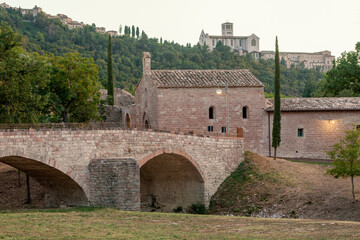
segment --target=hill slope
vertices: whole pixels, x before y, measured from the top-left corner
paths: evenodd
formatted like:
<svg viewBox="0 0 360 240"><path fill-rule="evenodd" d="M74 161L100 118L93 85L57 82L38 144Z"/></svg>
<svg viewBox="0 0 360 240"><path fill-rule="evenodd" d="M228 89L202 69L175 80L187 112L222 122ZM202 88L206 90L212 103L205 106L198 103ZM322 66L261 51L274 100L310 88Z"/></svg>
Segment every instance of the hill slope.
<svg viewBox="0 0 360 240"><path fill-rule="evenodd" d="M135 87L142 75L142 55L144 51L152 53L152 69L239 69L248 68L265 86L265 92L269 93L273 91L274 71L274 60L268 60L255 61L249 56L240 56L230 51L229 47L219 44L214 51L209 52L207 47L198 45L191 47L189 43L186 46L156 38L150 38L143 32L139 38L121 35L112 39L113 59L113 75L116 81L116 87L122 88L134 93ZM0 21L7 21L13 28L24 36L23 44L27 51L43 54L49 53L60 55L70 52L78 51L82 57L91 57L99 67L99 77L104 87L107 83L107 60L108 36L95 32L95 24L87 25L81 29L69 29L57 19L50 19L40 13L33 22L28 19L17 10L0 8ZM316 89L317 83L324 76L319 70L298 68L286 69L285 65L281 65L282 93L287 96L310 96Z"/></svg>
<svg viewBox="0 0 360 240"><path fill-rule="evenodd" d="M211 200L210 212L216 214L228 214L248 216L273 217L312 218L347 220L355 220L360 221L360 202L352 203L351 188L350 179L335 179L331 176L325 174L326 170L331 166L322 164L314 164L298 162L293 162L281 159L275 160L248 152L246 152L245 160L233 174L225 180ZM360 178L355 178L355 194L360 198Z"/></svg>

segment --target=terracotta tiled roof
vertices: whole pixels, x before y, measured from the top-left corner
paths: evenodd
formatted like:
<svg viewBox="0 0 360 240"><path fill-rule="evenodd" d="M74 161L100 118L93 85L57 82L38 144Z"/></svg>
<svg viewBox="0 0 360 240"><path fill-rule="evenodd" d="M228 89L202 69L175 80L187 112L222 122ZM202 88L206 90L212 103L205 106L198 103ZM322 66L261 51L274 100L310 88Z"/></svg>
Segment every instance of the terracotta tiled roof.
<svg viewBox="0 0 360 240"><path fill-rule="evenodd" d="M227 82L229 87L263 87L263 85L249 70L245 69L239 70L151 70L150 75L155 85L159 88L195 88L218 87L225 86L225 82Z"/></svg>
<svg viewBox="0 0 360 240"><path fill-rule="evenodd" d="M352 111L356 110L360 111L360 97L350 97L346 98L281 98L281 111L338 111L342 110L347 111ZM273 111L274 109L273 102L275 101L272 99L266 99L266 111Z"/></svg>

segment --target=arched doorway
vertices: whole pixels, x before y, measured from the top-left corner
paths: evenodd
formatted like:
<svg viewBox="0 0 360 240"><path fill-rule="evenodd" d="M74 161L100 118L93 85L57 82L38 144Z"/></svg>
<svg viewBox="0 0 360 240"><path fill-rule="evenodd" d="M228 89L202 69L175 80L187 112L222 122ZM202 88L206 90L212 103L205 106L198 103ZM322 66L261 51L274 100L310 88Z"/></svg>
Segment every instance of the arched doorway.
<svg viewBox="0 0 360 240"><path fill-rule="evenodd" d="M141 211L154 211L171 212L176 208L181 206L184 210L196 203L200 203L204 204L204 180L198 168L186 157L178 154L168 153L162 153L143 164L140 169L140 182L141 204Z"/></svg>
<svg viewBox="0 0 360 240"><path fill-rule="evenodd" d="M0 157L0 162L17 169L24 173L28 174L31 178L41 185L45 189L46 189L42 200L39 200L41 207L57 207L61 205L70 206L87 206L87 198L82 188L69 176L57 169L41 162L23 157L15 156ZM13 194L14 198L18 197L16 190L10 187L7 192L1 193L0 194ZM30 189L30 194L33 189Z"/></svg>
<svg viewBox="0 0 360 240"><path fill-rule="evenodd" d="M126 124L127 128L130 128L131 126L130 117L128 113L126 113Z"/></svg>
<svg viewBox="0 0 360 240"><path fill-rule="evenodd" d="M150 122L148 118L148 114L147 116L146 112L144 112L143 117L143 126L145 129L149 129L150 127Z"/></svg>

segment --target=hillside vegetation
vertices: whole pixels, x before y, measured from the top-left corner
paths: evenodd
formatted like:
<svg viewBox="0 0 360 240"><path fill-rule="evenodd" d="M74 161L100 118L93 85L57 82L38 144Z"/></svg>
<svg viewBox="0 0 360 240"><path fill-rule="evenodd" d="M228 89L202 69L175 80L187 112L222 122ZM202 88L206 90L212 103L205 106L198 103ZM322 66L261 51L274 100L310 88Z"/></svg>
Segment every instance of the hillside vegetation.
<svg viewBox="0 0 360 240"><path fill-rule="evenodd" d="M360 221L360 202L352 203L352 199L350 179L335 179L331 176L325 174L330 164L295 162L282 159L273 160L273 158L263 157L250 152L246 152L244 161L222 184L211 200L210 212L214 214L219 214L279 218L308 218L327 219L350 220ZM360 178L355 178L355 193L359 198L360 192Z"/></svg>
<svg viewBox="0 0 360 240"><path fill-rule="evenodd" d="M239 69L248 68L258 78L263 82L267 93L273 92L274 69L274 61L270 60L255 61L249 56L239 56L234 53L230 52L230 48L219 44L214 51L210 52L207 47L198 45L192 46L188 43L185 47L177 43L155 38L149 38L143 30L138 39L128 34L112 38L113 60L113 74L116 79L116 87L123 88L133 93L136 85L142 76L142 53L146 51L152 53L152 69ZM49 19L41 13L34 19L29 16L22 16L20 11L11 9L0 9L0 20L9 22L11 27L23 35L23 46L29 52L38 52L39 54L52 53L57 56L76 51L83 57L93 58L99 67L99 78L102 85L106 87L107 71L107 51L108 43L106 35L95 32L95 24L87 25L83 28L70 30L57 19ZM281 67L282 94L289 96L311 96L317 88L317 84L323 77L323 73L316 69L292 68L287 70L283 63Z"/></svg>

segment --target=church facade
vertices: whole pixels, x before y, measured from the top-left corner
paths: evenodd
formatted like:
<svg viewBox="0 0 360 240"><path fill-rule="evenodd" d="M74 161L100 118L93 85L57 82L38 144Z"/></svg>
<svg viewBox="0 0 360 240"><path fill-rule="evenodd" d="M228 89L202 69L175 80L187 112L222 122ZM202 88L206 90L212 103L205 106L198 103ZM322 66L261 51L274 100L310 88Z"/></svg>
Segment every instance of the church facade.
<svg viewBox="0 0 360 240"><path fill-rule="evenodd" d="M229 46L232 51L236 51L241 55L248 53L252 55L254 59L259 59L260 55L260 51L259 42L260 38L254 34L252 34L249 36L234 36L233 23L228 22L221 24L221 29L222 35L210 35L202 30L199 39L199 43L202 45L207 45L211 52L215 48L218 42L222 42L224 46Z"/></svg>
<svg viewBox="0 0 360 240"><path fill-rule="evenodd" d="M122 121L125 126L132 128L144 128L182 132L211 136L244 137L244 150L249 150L268 157L273 154L271 144L273 105L272 99L265 99L263 84L248 70L151 70L151 53L144 53L143 60L143 76L135 91L135 104L123 107ZM291 99L282 99L281 109L282 113L282 140L277 156L291 158L314 158L323 159L327 158L326 152L344 135L344 131L360 125L360 98L295 98Z"/></svg>

